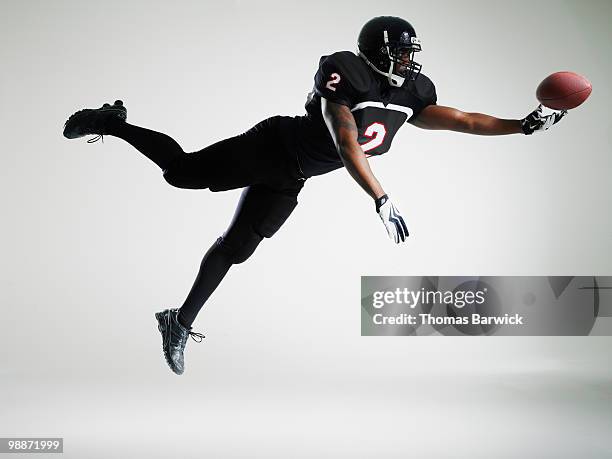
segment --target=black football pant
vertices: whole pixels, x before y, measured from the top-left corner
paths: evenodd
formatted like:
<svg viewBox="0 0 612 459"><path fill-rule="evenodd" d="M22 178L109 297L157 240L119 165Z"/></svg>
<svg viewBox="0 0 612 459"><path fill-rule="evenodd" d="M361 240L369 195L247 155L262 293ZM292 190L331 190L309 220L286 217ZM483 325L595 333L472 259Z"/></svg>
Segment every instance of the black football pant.
<svg viewBox="0 0 612 459"><path fill-rule="evenodd" d="M179 320L185 327L190 327L202 306L219 284L233 264L242 263L251 256L261 241L274 235L296 207L298 194L304 185L304 181L295 170L294 156L283 147L278 134L280 117L274 117L263 121L241 135L218 142L195 153L185 153L175 140L164 134L118 121L109 128L109 134L124 139L153 161L162 169L165 180L175 187L193 189L208 189L215 191L244 188L232 221L226 231L213 243L202 260L198 274L189 294L179 312Z"/></svg>

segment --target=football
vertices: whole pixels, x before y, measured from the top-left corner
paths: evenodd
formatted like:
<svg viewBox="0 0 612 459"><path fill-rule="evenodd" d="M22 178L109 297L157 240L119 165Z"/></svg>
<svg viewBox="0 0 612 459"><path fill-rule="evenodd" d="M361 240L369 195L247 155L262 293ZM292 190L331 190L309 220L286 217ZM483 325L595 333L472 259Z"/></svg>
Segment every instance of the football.
<svg viewBox="0 0 612 459"><path fill-rule="evenodd" d="M592 90L592 85L586 78L573 72L565 71L554 73L545 78L539 85L536 91L536 97L543 105L549 108L559 110L567 110L575 108L583 103L589 96Z"/></svg>

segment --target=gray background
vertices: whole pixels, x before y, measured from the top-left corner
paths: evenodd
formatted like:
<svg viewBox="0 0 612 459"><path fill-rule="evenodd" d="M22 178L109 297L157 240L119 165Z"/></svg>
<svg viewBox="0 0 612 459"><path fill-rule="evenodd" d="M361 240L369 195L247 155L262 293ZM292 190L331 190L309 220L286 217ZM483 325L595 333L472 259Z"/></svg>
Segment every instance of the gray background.
<svg viewBox="0 0 612 459"><path fill-rule="evenodd" d="M0 431L3 436L64 436L66 457L471 457L608 457L612 455L610 338L360 338L360 275L612 275L610 119L610 2L302 2L21 2L4 0L1 15L2 245L0 348ZM354 47L359 28L368 18L382 14L402 15L415 25L424 45L419 61L437 86L440 104L507 117L522 117L536 106L534 91L541 78L557 70L574 70L587 76L595 87L591 99L543 136L490 138L406 128L396 137L391 153L371 161L376 174L408 221L412 238L399 248L389 241L370 201L343 169L307 182L294 215L272 240L265 241L250 261L233 269L193 326L208 336L203 344L188 343L185 376L178 378L165 367L153 312L183 302L204 252L229 222L240 193L179 190L165 184L157 167L117 138L91 145L61 138L62 123L74 110L122 97L132 122L171 134L189 151L242 131L271 114L300 114L321 54Z"/></svg>

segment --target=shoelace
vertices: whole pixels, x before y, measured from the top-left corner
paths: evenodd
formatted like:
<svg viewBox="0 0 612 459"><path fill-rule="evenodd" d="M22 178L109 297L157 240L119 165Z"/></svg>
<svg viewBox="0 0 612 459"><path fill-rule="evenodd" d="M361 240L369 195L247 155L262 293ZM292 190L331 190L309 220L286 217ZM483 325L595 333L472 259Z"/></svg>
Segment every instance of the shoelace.
<svg viewBox="0 0 612 459"><path fill-rule="evenodd" d="M203 334L195 332L189 331L189 336L196 342L200 343L205 336ZM199 340L197 339L196 338L196 337L200 339Z"/></svg>
<svg viewBox="0 0 612 459"><path fill-rule="evenodd" d="M94 137L87 140L87 143L93 143L99 141L97 140L102 140L102 144L103 142L104 144L103 135L99 134Z"/></svg>
<svg viewBox="0 0 612 459"><path fill-rule="evenodd" d="M205 337L206 336L202 334L197 332L188 331L188 334L195 342L200 343ZM165 323L168 328L170 332L172 328L172 322L169 315L168 314L165 318ZM164 347L167 343L166 337L169 341L169 337L170 333L164 335ZM158 325L159 332L163 332L162 331L161 325Z"/></svg>

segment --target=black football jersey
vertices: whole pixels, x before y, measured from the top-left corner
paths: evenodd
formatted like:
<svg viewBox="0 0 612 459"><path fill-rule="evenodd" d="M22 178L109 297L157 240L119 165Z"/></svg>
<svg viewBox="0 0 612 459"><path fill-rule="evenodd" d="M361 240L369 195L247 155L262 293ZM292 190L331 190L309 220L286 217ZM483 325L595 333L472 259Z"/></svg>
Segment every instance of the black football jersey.
<svg viewBox="0 0 612 459"><path fill-rule="evenodd" d="M406 122L417 116L424 107L436 103L436 92L433 84L424 74L419 74L415 81L406 80L402 87L392 87L384 77L374 72L360 57L349 51L342 51L320 58L319 68L314 79L314 89L309 95L305 107L308 115L299 118L294 140L300 166L305 177L320 175L343 166L331 136L323 119L321 111L321 98L348 106L354 116L358 130L358 141L367 156L381 155L389 150L394 136L400 127Z"/></svg>

